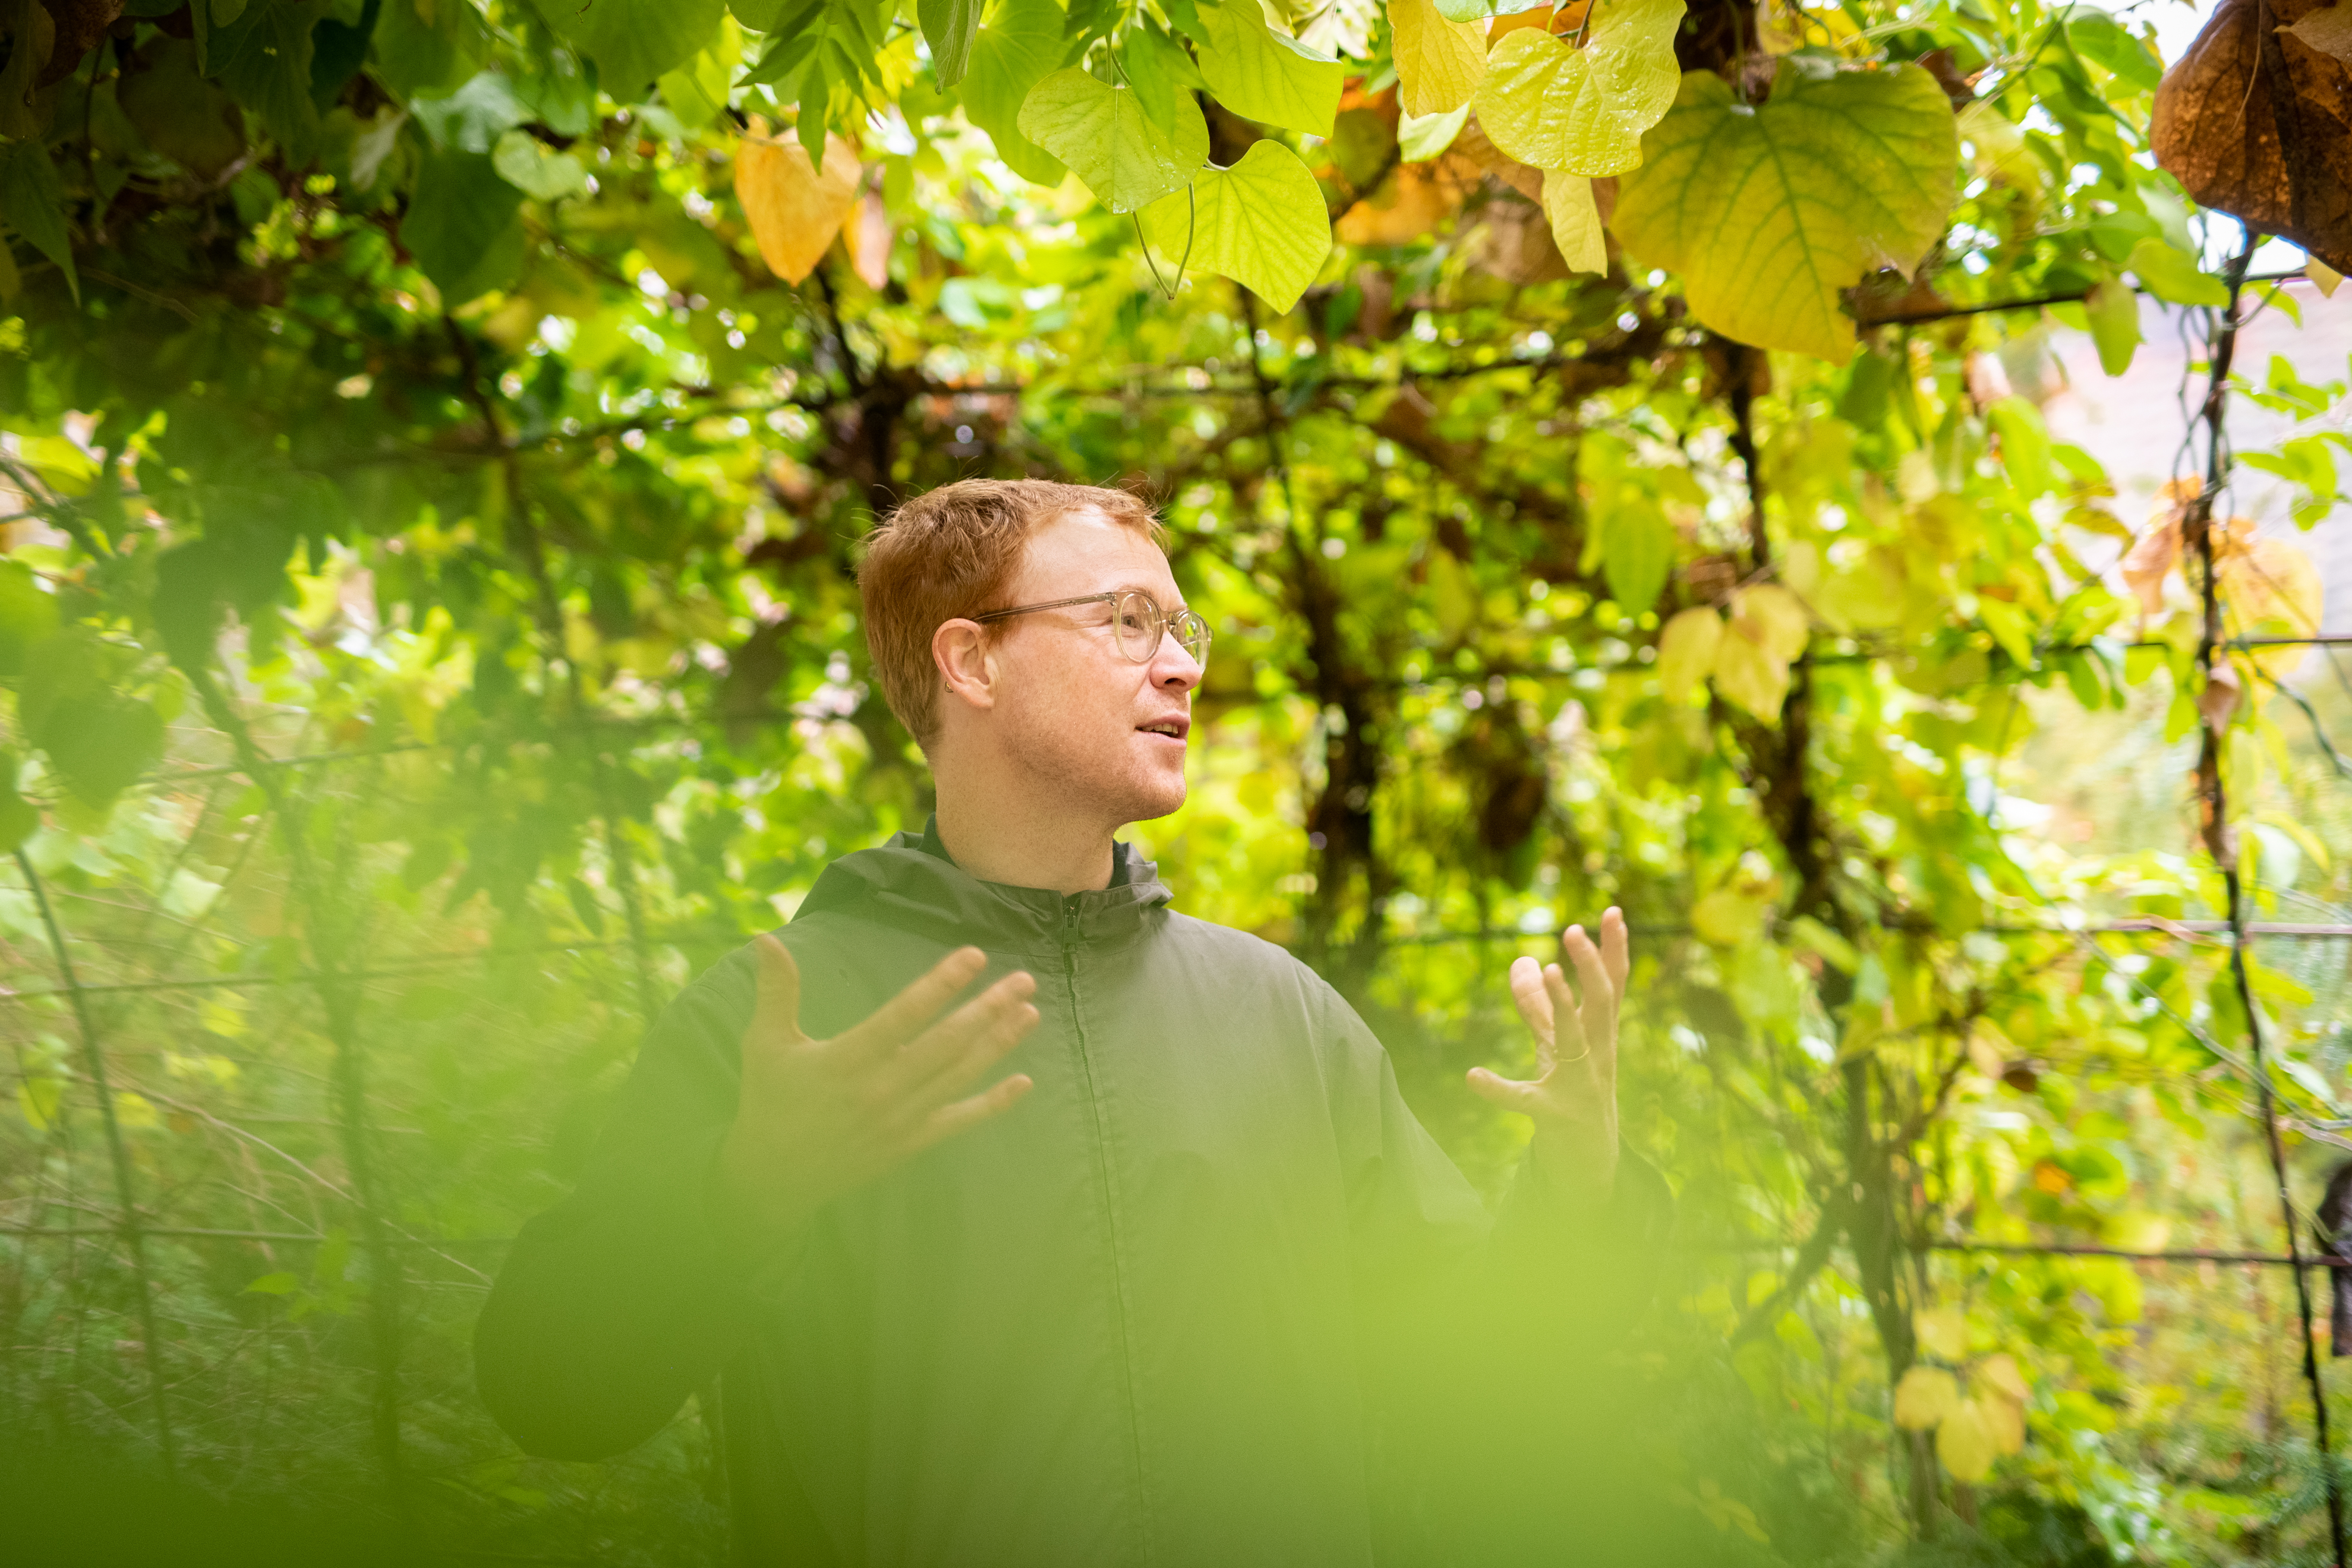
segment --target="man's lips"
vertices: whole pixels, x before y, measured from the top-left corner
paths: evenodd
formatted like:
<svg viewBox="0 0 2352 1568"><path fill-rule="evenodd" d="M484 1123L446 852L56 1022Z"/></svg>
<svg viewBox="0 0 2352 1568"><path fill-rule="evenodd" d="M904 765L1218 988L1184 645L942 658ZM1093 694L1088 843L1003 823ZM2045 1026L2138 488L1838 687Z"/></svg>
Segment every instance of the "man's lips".
<svg viewBox="0 0 2352 1568"><path fill-rule="evenodd" d="M1157 719L1138 727L1139 732L1165 736L1182 745L1188 736L1191 726L1190 717L1179 715Z"/></svg>

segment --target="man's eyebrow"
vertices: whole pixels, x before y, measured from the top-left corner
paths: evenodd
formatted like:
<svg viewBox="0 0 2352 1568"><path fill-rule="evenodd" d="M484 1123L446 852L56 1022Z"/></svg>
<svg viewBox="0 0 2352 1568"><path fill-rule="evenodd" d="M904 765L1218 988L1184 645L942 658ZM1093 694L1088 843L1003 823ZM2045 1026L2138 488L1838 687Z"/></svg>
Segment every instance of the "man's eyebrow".
<svg viewBox="0 0 2352 1568"><path fill-rule="evenodd" d="M1180 596L1177 602L1171 604L1162 601L1160 593L1150 585L1138 582L1128 582L1116 585L1105 591L1117 592L1133 591L1144 593L1164 611L1180 612L1188 608Z"/></svg>

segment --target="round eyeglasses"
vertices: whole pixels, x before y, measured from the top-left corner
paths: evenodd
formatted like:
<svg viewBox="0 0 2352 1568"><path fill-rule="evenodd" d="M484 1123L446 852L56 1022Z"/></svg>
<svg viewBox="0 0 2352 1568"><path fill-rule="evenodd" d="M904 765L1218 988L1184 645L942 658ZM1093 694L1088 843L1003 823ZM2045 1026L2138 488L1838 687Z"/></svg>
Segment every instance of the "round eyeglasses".
<svg viewBox="0 0 2352 1568"><path fill-rule="evenodd" d="M1118 651L1129 661L1146 664L1157 655L1164 635L1171 633L1204 672L1213 634L1206 621L1193 610L1166 612L1149 593L1137 590L1123 590L1004 609L981 614L971 619L982 623L1038 612L1106 601L1113 607L1111 622Z"/></svg>

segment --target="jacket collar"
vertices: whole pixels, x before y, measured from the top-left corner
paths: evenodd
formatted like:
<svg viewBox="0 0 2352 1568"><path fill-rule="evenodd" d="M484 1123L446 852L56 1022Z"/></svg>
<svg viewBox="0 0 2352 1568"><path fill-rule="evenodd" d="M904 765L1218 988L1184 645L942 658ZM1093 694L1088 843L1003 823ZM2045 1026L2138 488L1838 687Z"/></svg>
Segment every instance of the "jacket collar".
<svg viewBox="0 0 2352 1568"><path fill-rule="evenodd" d="M949 944L969 943L1003 951L1039 951L1072 942L1083 946L1115 945L1134 937L1174 895L1158 878L1156 864L1134 856L1125 842L1115 844L1115 869L1110 887L1067 895L1047 890L982 882L953 863L939 842L935 819L923 834L901 831L879 847L845 855L827 867L799 910L802 915L823 910L852 914Z"/></svg>

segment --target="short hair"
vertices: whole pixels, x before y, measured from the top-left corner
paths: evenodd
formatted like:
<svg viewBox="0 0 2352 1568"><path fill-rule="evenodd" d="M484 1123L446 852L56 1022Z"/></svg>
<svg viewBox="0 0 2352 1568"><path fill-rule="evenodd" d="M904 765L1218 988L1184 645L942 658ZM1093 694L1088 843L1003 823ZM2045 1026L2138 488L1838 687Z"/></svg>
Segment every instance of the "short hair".
<svg viewBox="0 0 2352 1568"><path fill-rule="evenodd" d="M869 534L858 577L868 649L885 699L919 744L928 748L939 728L939 701L943 684L930 652L934 632L946 621L1009 607L998 602L1019 567L1027 539L1041 527L1070 512L1096 511L1164 547L1165 532L1149 504L1129 491L1045 481L973 479L957 481L906 500Z"/></svg>

